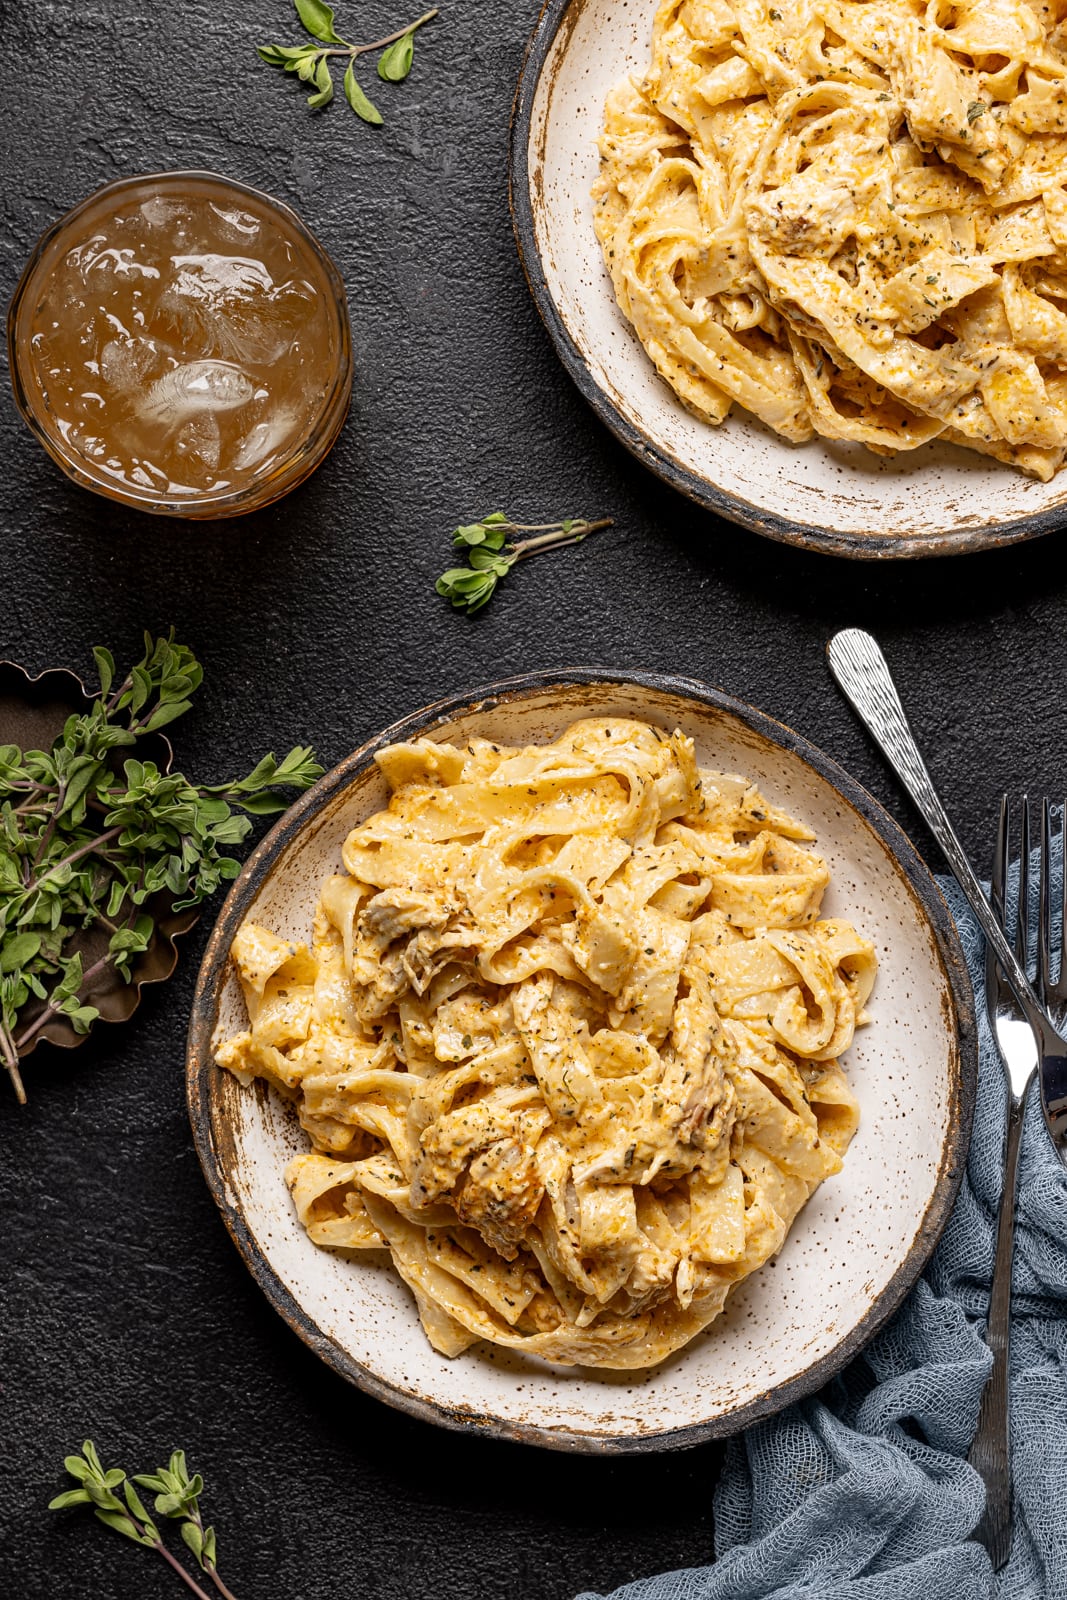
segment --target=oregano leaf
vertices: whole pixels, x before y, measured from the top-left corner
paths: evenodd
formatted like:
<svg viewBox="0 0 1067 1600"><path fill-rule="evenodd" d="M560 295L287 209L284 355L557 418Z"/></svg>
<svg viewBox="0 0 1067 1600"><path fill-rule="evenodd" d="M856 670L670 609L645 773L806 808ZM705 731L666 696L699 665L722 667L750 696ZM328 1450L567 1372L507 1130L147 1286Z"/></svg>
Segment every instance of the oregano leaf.
<svg viewBox="0 0 1067 1600"><path fill-rule="evenodd" d="M138 1543L143 1544L147 1542L142 1536L137 1526L127 1514L121 1511L105 1510L97 1508L94 1513L98 1520L106 1526Z"/></svg>
<svg viewBox="0 0 1067 1600"><path fill-rule="evenodd" d="M334 29L334 13L332 8L321 0L294 0L296 10L302 24L311 35L325 43L332 44L342 43Z"/></svg>
<svg viewBox="0 0 1067 1600"><path fill-rule="evenodd" d="M183 1541L203 1567L203 1535L195 1523L186 1521L182 1524L181 1535Z"/></svg>
<svg viewBox="0 0 1067 1600"><path fill-rule="evenodd" d="M102 647L95 647L93 653L100 680L100 693L102 697L107 696L114 680L115 666L114 658L108 650Z"/></svg>
<svg viewBox="0 0 1067 1600"><path fill-rule="evenodd" d="M41 936L34 933L25 932L6 939L0 949L0 973L14 973L29 964L40 951L42 941Z"/></svg>
<svg viewBox="0 0 1067 1600"><path fill-rule="evenodd" d="M366 123L376 126L382 125L383 117L368 97L356 79L352 63L350 61L344 76L344 92L349 105L356 114Z"/></svg>
<svg viewBox="0 0 1067 1600"><path fill-rule="evenodd" d="M87 1490L80 1488L61 1493L48 1502L48 1510L55 1510L65 1509L75 1505L91 1503L91 1498Z"/></svg>
<svg viewBox="0 0 1067 1600"><path fill-rule="evenodd" d="M308 105L315 109L323 107L333 99L334 93L333 81L325 59L320 56L315 69L314 78L317 92L308 97Z"/></svg>
<svg viewBox="0 0 1067 1600"><path fill-rule="evenodd" d="M378 75L383 81L397 83L406 79L411 70L413 58L414 36L413 32L408 32L385 49L379 59L377 69Z"/></svg>

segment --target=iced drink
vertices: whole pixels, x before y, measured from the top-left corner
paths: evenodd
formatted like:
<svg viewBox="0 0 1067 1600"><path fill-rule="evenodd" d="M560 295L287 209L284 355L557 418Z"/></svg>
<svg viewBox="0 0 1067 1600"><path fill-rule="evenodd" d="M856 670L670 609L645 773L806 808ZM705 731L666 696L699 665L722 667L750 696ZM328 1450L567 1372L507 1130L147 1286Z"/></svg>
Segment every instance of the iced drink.
<svg viewBox="0 0 1067 1600"><path fill-rule="evenodd" d="M306 453L332 425L327 450L344 415L351 378L347 319L337 271L294 215L258 193L206 174L174 173L111 185L67 217L30 265L12 309L12 351L20 402L50 450L82 480L150 508L218 515L264 503L306 475L325 451L308 463Z"/></svg>

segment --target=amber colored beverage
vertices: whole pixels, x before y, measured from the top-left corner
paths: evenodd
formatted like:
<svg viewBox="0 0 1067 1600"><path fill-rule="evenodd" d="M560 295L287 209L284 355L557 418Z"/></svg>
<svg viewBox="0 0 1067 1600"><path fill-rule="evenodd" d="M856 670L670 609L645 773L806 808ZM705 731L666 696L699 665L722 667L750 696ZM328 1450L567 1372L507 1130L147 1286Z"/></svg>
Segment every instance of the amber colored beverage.
<svg viewBox="0 0 1067 1600"><path fill-rule="evenodd" d="M12 378L21 410L51 454L78 482L145 509L197 517L232 515L266 504L301 481L328 452L345 417L351 386L350 336L343 285L329 258L293 212L266 196L208 173L169 173L110 184L67 215L40 244L15 295L9 316Z"/></svg>

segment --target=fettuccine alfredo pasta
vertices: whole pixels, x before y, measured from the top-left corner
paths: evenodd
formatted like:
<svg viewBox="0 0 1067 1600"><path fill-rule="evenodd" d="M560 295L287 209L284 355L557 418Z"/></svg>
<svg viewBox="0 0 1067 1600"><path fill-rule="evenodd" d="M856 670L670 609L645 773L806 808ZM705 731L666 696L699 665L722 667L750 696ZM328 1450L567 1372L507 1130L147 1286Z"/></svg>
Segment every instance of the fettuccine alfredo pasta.
<svg viewBox="0 0 1067 1600"><path fill-rule="evenodd" d="M1046 0L662 0L655 11L651 61L644 80L620 82L607 100L595 222L617 298L656 367L690 411L717 425L736 402L794 443L813 436L860 442L879 454L905 451L938 437L981 451L1048 481L1067 458L1067 40L1058 7Z"/></svg>
<svg viewBox="0 0 1067 1600"><path fill-rule="evenodd" d="M768 803L746 778L698 770L691 740L634 720L577 721L552 744L510 749L477 738L461 749L423 739L378 754L392 799L347 837L342 872L323 883L310 948L246 922L232 946L249 1013L249 1028L224 1042L217 1060L247 1083L259 1077L294 1099L311 1145L286 1172L298 1216L315 1244L345 1250L387 1249L413 1295L434 1348L454 1356L481 1338L556 1362L610 1368L649 1367L689 1340L721 1312L729 1290L779 1251L796 1213L824 1177L837 1171L857 1125L857 1106L840 1066L875 979L875 951L847 922L820 914L829 874L808 828Z"/></svg>

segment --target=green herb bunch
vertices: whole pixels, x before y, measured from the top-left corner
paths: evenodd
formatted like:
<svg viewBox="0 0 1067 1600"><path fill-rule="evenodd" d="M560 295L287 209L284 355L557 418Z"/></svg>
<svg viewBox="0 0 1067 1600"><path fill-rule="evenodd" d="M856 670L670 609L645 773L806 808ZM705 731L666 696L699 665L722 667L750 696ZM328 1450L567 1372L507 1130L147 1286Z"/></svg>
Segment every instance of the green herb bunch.
<svg viewBox="0 0 1067 1600"><path fill-rule="evenodd" d="M429 10L412 22L375 41L353 45L340 38L335 29L333 9L321 0L294 0L295 8L306 31L320 43L313 45L286 46L273 44L258 47L258 54L265 61L295 75L312 89L307 104L314 109L321 109L334 98L335 87L330 68L331 59L347 58L343 81L344 94L349 106L366 124L381 125L384 119L355 77L356 60L369 53L381 52L377 65L378 76L384 83L400 83L409 76L413 61L415 32L439 14L437 8Z"/></svg>
<svg viewBox="0 0 1067 1600"><path fill-rule="evenodd" d="M17 745L0 745L0 1053L21 1102L26 1100L18 1066L19 1051L55 1016L64 1016L77 1032L87 1032L100 1013L87 998L87 986L109 965L129 983L135 958L147 949L155 928L151 897L165 890L175 909L195 906L239 872L239 862L224 851L244 839L252 826L249 816L282 812L290 802L281 790L303 791L322 774L309 748L296 747L280 762L269 754L243 779L203 786L132 754L140 739L165 727L187 711L203 673L191 650L175 642L145 636L145 656L118 683L112 654L100 647L94 651L101 687L90 711L69 717L52 750L21 750ZM72 940L90 927L107 932L106 950L86 970ZM36 1002L40 1007L30 1022L22 1014Z"/></svg>
<svg viewBox="0 0 1067 1600"><path fill-rule="evenodd" d="M200 1600L210 1600L210 1596L165 1545L159 1530L133 1485L155 1494L154 1509L157 1516L179 1521L183 1542L224 1600L236 1600L216 1570L216 1530L203 1524L198 1500L204 1489L202 1476L188 1474L184 1451L173 1452L167 1465L154 1473L129 1477L120 1469L104 1470L92 1440L85 1440L81 1453L67 1456L63 1465L79 1486L58 1495L49 1503L49 1509L60 1510L79 1505L91 1506L98 1521L142 1547L156 1550Z"/></svg>
<svg viewBox="0 0 1067 1600"><path fill-rule="evenodd" d="M452 542L467 551L467 566L449 569L436 582L436 593L451 601L453 607L475 613L489 602L498 584L518 562L549 549L579 543L592 533L612 525L612 519L606 518L592 521L579 517L568 518L556 523L524 526L510 521L503 512L495 512L474 523L455 528ZM514 543L509 541L519 533L531 533L537 536Z"/></svg>

